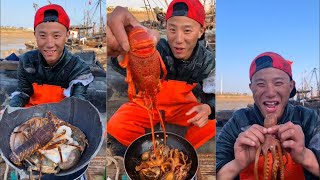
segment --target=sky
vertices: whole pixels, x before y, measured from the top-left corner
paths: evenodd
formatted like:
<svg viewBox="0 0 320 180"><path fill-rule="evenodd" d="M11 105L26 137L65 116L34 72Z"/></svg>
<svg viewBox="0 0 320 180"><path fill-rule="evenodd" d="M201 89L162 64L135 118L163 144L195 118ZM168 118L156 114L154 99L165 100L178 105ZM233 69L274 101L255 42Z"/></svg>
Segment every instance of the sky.
<svg viewBox="0 0 320 180"><path fill-rule="evenodd" d="M248 0L242 1L220 0L216 0L216 91L239 93L251 93L249 87L249 70L252 60L261 53L268 51L273 51L292 61L293 78L296 82L296 89L301 89L303 76L312 84L313 81L308 80L308 74L311 79L312 69L317 67L317 72L319 73L319 13L319 0L313 0L306 1L298 0ZM318 79L319 81L319 74L317 74ZM313 78L314 82L315 85L315 78Z"/></svg>
<svg viewBox="0 0 320 180"><path fill-rule="evenodd" d="M41 0L0 0L1 10L1 20L0 22L1 26L12 26L29 28L33 28L33 24L35 12L36 12L33 6L33 2L37 4L39 8L45 5L49 4L49 1L54 4L58 4L64 7L64 8L68 14L70 19L71 25L76 25L83 24L84 20L84 11L89 12L90 16L93 22L97 22L99 25L100 19L99 21L100 10L98 6L97 7L99 0ZM105 11L106 5L106 0L102 0L101 6L101 10L103 17L105 23L106 20L106 15ZM89 5L89 1L91 1L91 5Z"/></svg>

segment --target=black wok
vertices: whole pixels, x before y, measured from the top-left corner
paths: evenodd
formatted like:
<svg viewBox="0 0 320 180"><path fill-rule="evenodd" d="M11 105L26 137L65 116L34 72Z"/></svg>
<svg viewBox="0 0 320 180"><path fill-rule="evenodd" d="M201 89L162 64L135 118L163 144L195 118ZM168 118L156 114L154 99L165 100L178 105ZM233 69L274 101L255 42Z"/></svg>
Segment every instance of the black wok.
<svg viewBox="0 0 320 180"><path fill-rule="evenodd" d="M133 142L130 144L126 151L124 161L125 168L126 172L131 179L134 180L139 180L141 179L137 171L135 171L135 167L141 162L141 157L142 153L148 150L153 146L152 139L152 135L153 134L149 133L138 138ZM196 152L193 146L184 138L173 133L167 132L167 140L166 145L172 148L175 148L182 152L189 157L190 160L192 160L192 164L189 173L188 171L189 175L187 178L188 180L194 178L196 174L198 167L198 157ZM155 132L155 134L156 139L160 142L163 142L163 139L164 135L162 131Z"/></svg>
<svg viewBox="0 0 320 180"><path fill-rule="evenodd" d="M11 133L15 127L25 122L29 119L36 116L39 117L44 117L46 113L44 112L50 111L54 115L63 120L77 127L84 132L87 138L89 145L85 149L79 161L76 165L71 168L67 170L62 170L54 176L63 176L70 175L74 173L79 173L86 168L91 159L95 157L102 145L103 139L103 127L98 110L88 101L75 98L65 98L62 102L58 103L45 104L32 107L19 109L9 113L7 108L6 109L0 122L0 151L2 154L5 161L12 167L17 170L27 170L27 168L23 166L16 166L10 161L9 156L11 152L9 142ZM52 177L52 175L47 174L43 177L48 176Z"/></svg>

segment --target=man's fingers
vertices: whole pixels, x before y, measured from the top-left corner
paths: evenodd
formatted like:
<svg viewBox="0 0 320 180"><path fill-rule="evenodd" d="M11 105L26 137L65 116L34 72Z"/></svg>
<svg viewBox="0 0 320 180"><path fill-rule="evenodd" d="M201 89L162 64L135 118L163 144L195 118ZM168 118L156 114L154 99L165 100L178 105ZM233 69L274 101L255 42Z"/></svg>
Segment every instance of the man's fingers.
<svg viewBox="0 0 320 180"><path fill-rule="evenodd" d="M156 45L160 38L160 35L158 31L154 30L147 29L147 28L142 26L139 22L126 8L117 6L113 12L108 15L107 26L106 30L107 34L107 49L108 56L112 56L115 57L119 55L119 50L122 54L122 51L129 52L130 48L127 31L128 33L132 28L136 26L140 26L144 28L150 32L154 37L154 44Z"/></svg>
<svg viewBox="0 0 320 180"><path fill-rule="evenodd" d="M265 139L263 132L263 128L261 127L262 128L255 126L250 129L251 131L254 135L255 136L257 137L260 143L263 143Z"/></svg>
<svg viewBox="0 0 320 180"><path fill-rule="evenodd" d="M292 149L296 143L296 142L292 140L287 140L289 141L284 141L282 144L283 148L287 148Z"/></svg>
<svg viewBox="0 0 320 180"><path fill-rule="evenodd" d="M257 124L255 124L251 126L250 129L254 129L253 128L258 130L259 132L263 134L267 134L267 128L264 127Z"/></svg>
<svg viewBox="0 0 320 180"><path fill-rule="evenodd" d="M125 53L120 53L118 57L117 55L117 58L118 62L122 62L123 61L125 57Z"/></svg>
<svg viewBox="0 0 320 180"><path fill-rule="evenodd" d="M202 128L201 127L205 126L208 122L208 118L207 117L203 117L199 120L198 127Z"/></svg>
<svg viewBox="0 0 320 180"><path fill-rule="evenodd" d="M202 127L207 124L208 120L206 117L200 117L200 118L193 122L193 124L201 128Z"/></svg>
<svg viewBox="0 0 320 180"><path fill-rule="evenodd" d="M107 37L107 45L108 49L110 47L113 49L119 49L120 47L120 45L117 41L114 35L109 26L106 26L107 33L106 31Z"/></svg>
<svg viewBox="0 0 320 180"><path fill-rule="evenodd" d="M124 28L121 24L114 24L110 23L111 30L112 32L116 32L117 33L113 33L115 38L122 49L128 52L130 49L128 39L127 33Z"/></svg>
<svg viewBox="0 0 320 180"><path fill-rule="evenodd" d="M257 135L256 135L250 130L248 130L244 132L245 137L251 140L257 145L261 144L260 143L259 138L258 139Z"/></svg>
<svg viewBox="0 0 320 180"><path fill-rule="evenodd" d="M200 119L201 118L200 114L198 114L188 120L187 122L189 123L193 123Z"/></svg>
<svg viewBox="0 0 320 180"><path fill-rule="evenodd" d="M147 30L151 33L150 34L154 36L154 44L157 45L157 44L160 39L160 34L158 30L152 29Z"/></svg>
<svg viewBox="0 0 320 180"><path fill-rule="evenodd" d="M239 146L245 145L252 146L252 147L256 146L256 143L250 139L245 136L243 131L242 133L240 133L238 137L237 142Z"/></svg>
<svg viewBox="0 0 320 180"><path fill-rule="evenodd" d="M185 115L187 115L187 116L197 111L197 107L196 109L197 106L195 106L191 108Z"/></svg>
<svg viewBox="0 0 320 180"><path fill-rule="evenodd" d="M135 26L139 26L140 24L136 18L126 9L122 7L116 7L114 11L108 16L109 21L107 21L108 25L113 33L116 39L124 51L129 51L130 48L128 40L127 31L131 28ZM125 15L120 15L123 14Z"/></svg>
<svg viewBox="0 0 320 180"><path fill-rule="evenodd" d="M289 129L281 133L279 137L280 141L282 141L282 142L287 140L289 139L296 140L295 136L295 132L296 133L294 129Z"/></svg>
<svg viewBox="0 0 320 180"><path fill-rule="evenodd" d="M280 126L278 125L274 125L276 126L273 126L267 129L268 133L271 134L277 134Z"/></svg>
<svg viewBox="0 0 320 180"><path fill-rule="evenodd" d="M125 26L130 26L132 27L137 26L141 26L141 25L137 19L131 14L127 14L127 15L123 22Z"/></svg>
<svg viewBox="0 0 320 180"><path fill-rule="evenodd" d="M302 129L301 126L297 125L294 125L291 121L280 126L278 133L278 138L279 136L280 141L293 140L297 142L303 140L304 140L304 134Z"/></svg>
<svg viewBox="0 0 320 180"><path fill-rule="evenodd" d="M107 56L112 57L117 57L123 50L115 38L115 37L109 27L108 26L106 27L107 33Z"/></svg>
<svg viewBox="0 0 320 180"><path fill-rule="evenodd" d="M293 123L289 121L289 122L286 123L279 126L278 133L279 136L284 132L288 130L289 129L295 128L294 127L295 125Z"/></svg>

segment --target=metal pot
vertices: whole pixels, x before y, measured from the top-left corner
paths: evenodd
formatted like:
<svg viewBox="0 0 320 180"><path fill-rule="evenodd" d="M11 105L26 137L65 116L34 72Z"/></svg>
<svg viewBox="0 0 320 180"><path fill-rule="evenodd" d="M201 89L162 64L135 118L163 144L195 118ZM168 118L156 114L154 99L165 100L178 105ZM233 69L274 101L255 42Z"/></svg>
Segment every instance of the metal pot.
<svg viewBox="0 0 320 180"><path fill-rule="evenodd" d="M138 138L133 142L130 144L126 151L124 158L124 163L126 172L131 179L133 180L137 180L141 179L138 173L135 169L136 165L137 167L141 161L141 157L142 153L148 150L153 146L152 139L152 135L153 134L149 133ZM196 174L198 167L198 157L196 151L192 145L184 138L180 136L173 133L167 132L166 134L167 136L166 145L170 147L175 148L182 152L186 155L192 160L192 164L187 179L193 179L196 175ZM155 132L156 141L162 142L163 140L164 135L162 131Z"/></svg>
<svg viewBox="0 0 320 180"><path fill-rule="evenodd" d="M90 160L96 156L102 145L103 141L103 127L102 122L100 118L98 110L88 101L76 98L71 97L65 99L59 103L44 104L28 108L24 108L16 110L8 114L8 109L6 109L0 122L0 151L5 161L12 167L17 170L27 170L27 168L23 166L17 166L12 163L9 158L11 151L9 143L11 134L14 128L25 122L31 118L36 116L39 117L44 117L46 112L49 111L59 118L79 128L86 136L89 145L86 147L77 164L71 168L67 170L62 170L54 176L63 176L70 175L79 171L83 170L89 164Z"/></svg>

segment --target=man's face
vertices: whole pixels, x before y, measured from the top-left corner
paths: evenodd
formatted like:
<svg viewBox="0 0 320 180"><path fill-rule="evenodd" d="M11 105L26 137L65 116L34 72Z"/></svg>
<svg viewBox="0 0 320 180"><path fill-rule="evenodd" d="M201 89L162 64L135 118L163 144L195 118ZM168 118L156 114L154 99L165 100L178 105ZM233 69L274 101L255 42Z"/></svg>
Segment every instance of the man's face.
<svg viewBox="0 0 320 180"><path fill-rule="evenodd" d="M173 53L173 54L177 59L186 60L190 57L196 44L198 39L200 38L204 31L204 28L196 21L190 18L183 16L176 16L169 18L167 21L167 36L169 45Z"/></svg>
<svg viewBox="0 0 320 180"><path fill-rule="evenodd" d="M254 101L256 105L257 105L261 112L264 117L269 113L276 114L278 120L283 116L284 109L288 102L291 90L294 88L295 82L290 80L290 76L281 70L274 68L266 68L261 70L260 70L253 75L251 83L249 86L253 94Z"/></svg>
<svg viewBox="0 0 320 180"><path fill-rule="evenodd" d="M61 56L63 53L65 42L67 41L69 34L65 26L57 22L43 22L45 23L40 23L35 29L35 36L40 53L41 53L48 64L48 65L52 66L56 64L59 60Z"/></svg>

